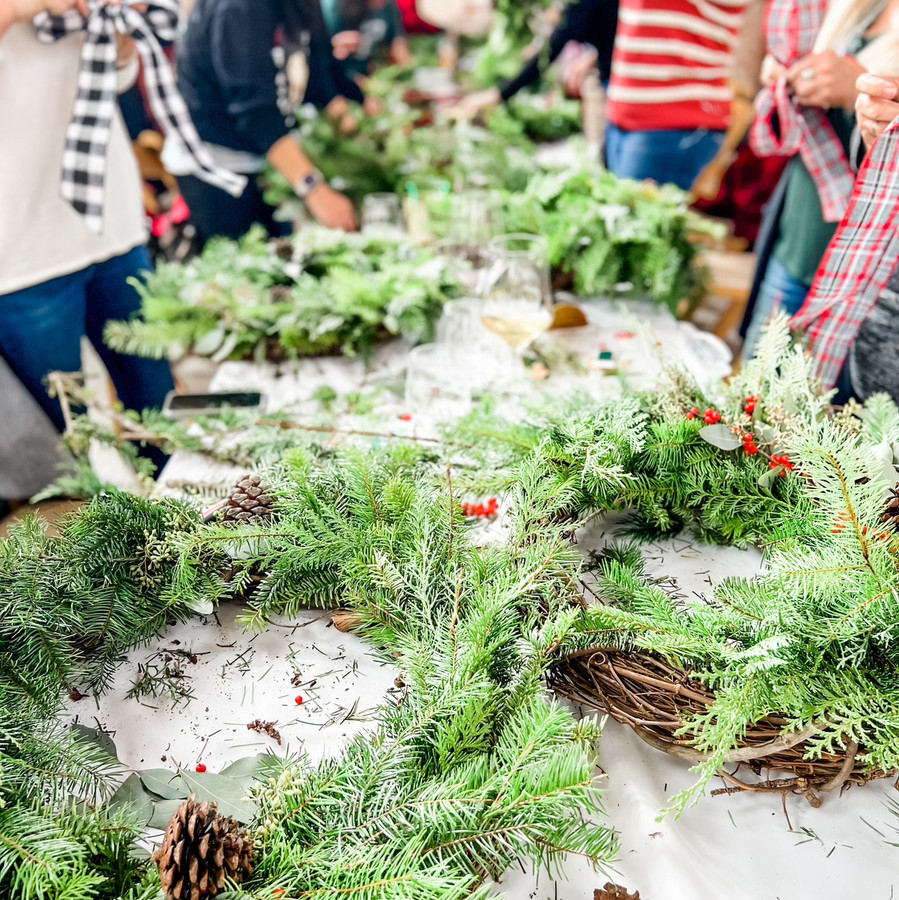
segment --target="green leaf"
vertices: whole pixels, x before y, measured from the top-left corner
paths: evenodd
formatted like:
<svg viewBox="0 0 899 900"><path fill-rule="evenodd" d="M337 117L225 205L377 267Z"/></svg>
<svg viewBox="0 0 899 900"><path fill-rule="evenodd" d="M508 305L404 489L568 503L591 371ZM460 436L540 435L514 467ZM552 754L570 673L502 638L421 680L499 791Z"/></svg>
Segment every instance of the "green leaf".
<svg viewBox="0 0 899 900"><path fill-rule="evenodd" d="M271 754L258 754L251 757L245 757L237 760L222 770L220 774L236 780L242 780L247 778L254 779L260 774L264 767L265 761L270 758Z"/></svg>
<svg viewBox="0 0 899 900"><path fill-rule="evenodd" d="M218 327L201 336L195 343L193 349L196 354L202 356L209 356L215 353L222 345L226 338L226 333L224 328Z"/></svg>
<svg viewBox="0 0 899 900"><path fill-rule="evenodd" d="M166 800L182 800L187 798L189 792L184 786L177 774L165 769L152 769L139 772L139 776L146 790Z"/></svg>
<svg viewBox="0 0 899 900"><path fill-rule="evenodd" d="M118 761L117 748L111 736L106 732L100 729L88 727L82 724L76 724L70 727L77 736L79 740L96 745L106 752L112 757Z"/></svg>
<svg viewBox="0 0 899 900"><path fill-rule="evenodd" d="M770 491L776 481L785 470L785 466L777 466L774 468L770 469L759 477L758 482L759 486Z"/></svg>
<svg viewBox="0 0 899 900"><path fill-rule="evenodd" d="M154 802L150 794L146 791L138 774L132 773L110 799L108 805L109 810L128 809L140 825L144 826L149 820L153 812Z"/></svg>
<svg viewBox="0 0 899 900"><path fill-rule="evenodd" d="M157 801L154 806L152 815L148 823L148 827L155 829L164 830L182 803L182 800L172 799Z"/></svg>
<svg viewBox="0 0 899 900"><path fill-rule="evenodd" d="M742 444L740 437L731 432L728 426L721 424L714 424L703 427L699 433L702 438L714 446L722 450L730 452L739 448Z"/></svg>
<svg viewBox="0 0 899 900"><path fill-rule="evenodd" d="M180 773L183 782L199 801L207 800L216 802L220 813L241 822L248 822L254 817L256 810L255 804L245 800L246 790L240 782L227 776L207 773L197 773L184 770Z"/></svg>

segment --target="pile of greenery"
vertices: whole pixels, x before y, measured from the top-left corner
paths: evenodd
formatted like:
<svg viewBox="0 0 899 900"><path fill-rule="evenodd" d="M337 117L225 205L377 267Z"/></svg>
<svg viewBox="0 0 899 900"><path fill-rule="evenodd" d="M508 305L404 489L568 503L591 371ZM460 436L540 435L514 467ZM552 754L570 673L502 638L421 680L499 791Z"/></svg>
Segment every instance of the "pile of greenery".
<svg viewBox="0 0 899 900"><path fill-rule="evenodd" d="M339 123L320 115L303 121L297 135L305 151L335 188L345 193L360 207L366 194L385 191L404 195L411 190L419 193L440 189L445 185L460 187L484 186L520 190L526 185L536 148L528 137L528 126L532 131L547 126L546 117L534 111L524 124L510 114L504 117L507 128L488 129L468 123L435 122L427 112L394 102L388 112L372 117L355 108L358 128L350 134L342 133ZM264 195L267 203L279 208L279 218L292 221L302 214L303 206L284 177L269 167L263 177Z"/></svg>
<svg viewBox="0 0 899 900"><path fill-rule="evenodd" d="M618 178L591 161L572 167L546 167L534 174L525 192L509 193L506 198L506 230L542 234L548 241L552 268L572 279L575 292L582 296L611 295L648 297L680 314L684 301L692 309L704 295L708 275L698 261L699 249L693 238L699 234L719 235L719 227L689 209L687 194L672 185L660 186Z"/></svg>
<svg viewBox="0 0 899 900"><path fill-rule="evenodd" d="M445 300L455 295L455 287L442 266L432 264L433 252L411 247L406 243L310 228L297 238L270 243L261 229L253 229L237 242L221 239L211 241L201 256L187 264L164 264L134 283L141 296L141 310L132 320L108 322L103 336L109 347L127 353L161 359L180 350L222 361L228 359L280 360L334 352L367 355L384 337L400 336L415 340L430 340Z"/></svg>
<svg viewBox="0 0 899 900"><path fill-rule="evenodd" d="M473 75L481 85L492 86L499 81L515 76L523 64L526 50L540 49L532 46L538 40L537 32L545 31L545 27L541 27L541 20L553 4L553 0L495 0L496 15L485 42L473 52Z"/></svg>

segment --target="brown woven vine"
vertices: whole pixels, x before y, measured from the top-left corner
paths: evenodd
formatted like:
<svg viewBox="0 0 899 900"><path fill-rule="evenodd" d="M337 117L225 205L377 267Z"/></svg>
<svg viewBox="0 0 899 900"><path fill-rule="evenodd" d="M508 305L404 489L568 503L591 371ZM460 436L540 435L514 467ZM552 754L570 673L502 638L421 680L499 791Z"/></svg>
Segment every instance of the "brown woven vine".
<svg viewBox="0 0 899 900"><path fill-rule="evenodd" d="M715 696L709 689L691 678L689 672L676 668L648 651L592 648L571 654L551 669L548 676L549 685L559 695L587 707L607 713L619 722L628 725L651 746L692 762L702 762L706 756L692 747L687 736L675 736L687 717L704 712L714 703ZM815 733L815 729L784 734L786 720L777 716L769 716L752 726L747 732L739 748L728 756L727 763L749 768L761 781L744 781L725 771L719 773L729 786L712 792L716 794L744 791L765 792L795 792L803 794L814 807L822 804L818 794L840 791L852 784L860 784L887 774L879 771L870 771L858 760L859 746L853 742L840 754L825 754L811 761L804 758L808 741ZM785 777L771 777L770 772L787 773Z"/></svg>

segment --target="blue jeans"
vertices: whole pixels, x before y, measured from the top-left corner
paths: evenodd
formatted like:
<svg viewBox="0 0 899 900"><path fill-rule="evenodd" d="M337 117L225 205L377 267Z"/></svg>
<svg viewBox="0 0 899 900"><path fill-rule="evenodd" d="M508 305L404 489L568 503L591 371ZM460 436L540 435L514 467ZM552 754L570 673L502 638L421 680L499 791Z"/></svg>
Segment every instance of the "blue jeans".
<svg viewBox="0 0 899 900"><path fill-rule="evenodd" d="M126 408L139 411L161 405L167 392L174 388L169 363L121 354L107 349L102 339L104 324L111 319L128 319L140 306L139 294L126 280L153 268L146 246L141 246L125 254L34 286L0 296L0 353L59 431L63 431L64 423L59 401L47 394L43 380L50 371L77 371L81 369L81 339L85 334L97 350L111 376L120 400Z"/></svg>
<svg viewBox="0 0 899 900"><path fill-rule="evenodd" d="M772 255L768 262L747 333L743 349L743 356L746 361L753 357L764 326L772 315L779 310L783 310L791 317L800 310L811 287L799 281Z"/></svg>
<svg viewBox="0 0 899 900"><path fill-rule="evenodd" d="M609 122L606 129L605 146L607 168L618 177L640 180L652 180L660 184L672 183L684 190L689 190L700 173L716 156L724 140L725 132L705 129L682 130L625 131Z"/></svg>

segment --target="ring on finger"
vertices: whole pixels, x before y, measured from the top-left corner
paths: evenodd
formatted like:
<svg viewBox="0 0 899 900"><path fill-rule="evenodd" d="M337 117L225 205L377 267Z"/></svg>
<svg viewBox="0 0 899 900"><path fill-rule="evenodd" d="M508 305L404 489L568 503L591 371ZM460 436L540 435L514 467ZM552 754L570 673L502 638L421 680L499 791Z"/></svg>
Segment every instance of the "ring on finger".
<svg viewBox="0 0 899 900"><path fill-rule="evenodd" d="M814 81L816 77L816 72L814 68L806 68L801 73L801 78L806 81Z"/></svg>

